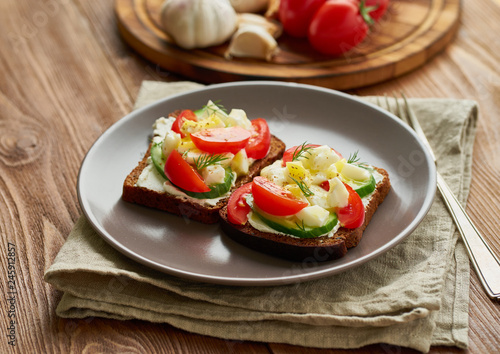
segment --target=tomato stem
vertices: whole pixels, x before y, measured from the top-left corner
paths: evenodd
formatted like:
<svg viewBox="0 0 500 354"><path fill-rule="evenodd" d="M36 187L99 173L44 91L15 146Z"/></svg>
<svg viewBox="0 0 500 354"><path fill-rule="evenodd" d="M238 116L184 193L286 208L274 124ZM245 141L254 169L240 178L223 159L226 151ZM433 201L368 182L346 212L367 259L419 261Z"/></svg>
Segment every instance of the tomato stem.
<svg viewBox="0 0 500 354"><path fill-rule="evenodd" d="M374 6L366 6L366 0L362 0L360 3L359 8L360 14L365 22L370 26L374 24L375 23L374 19L370 16L370 12L377 9L380 5Z"/></svg>

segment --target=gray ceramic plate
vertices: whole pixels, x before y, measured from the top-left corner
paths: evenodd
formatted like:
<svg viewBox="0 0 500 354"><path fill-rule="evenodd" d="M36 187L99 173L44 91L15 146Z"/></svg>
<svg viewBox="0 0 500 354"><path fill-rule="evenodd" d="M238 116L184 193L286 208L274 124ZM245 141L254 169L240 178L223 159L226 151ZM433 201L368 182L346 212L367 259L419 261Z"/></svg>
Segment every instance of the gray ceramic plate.
<svg viewBox="0 0 500 354"><path fill-rule="evenodd" d="M434 198L436 185L435 168L429 155L414 133L393 116L378 108L343 93L306 85L271 82L246 82L214 85L192 92L173 96L127 115L103 134L90 149L81 167L78 183L78 194L82 209L95 230L112 246L133 260L169 274L198 281L232 285L275 285L314 279L345 271L379 256L399 243L415 229L427 212ZM209 99L221 101L226 108L243 108L250 118L265 117L268 121L272 132L290 146L305 142L327 144L341 152L345 157L358 150L361 160L386 169L391 177L392 189L367 228L360 244L341 259L322 263L313 262L294 263L267 256L243 247L222 234L218 225L204 225L162 212L120 201L122 182L146 151L153 123L157 118L177 109L202 107Z"/></svg>

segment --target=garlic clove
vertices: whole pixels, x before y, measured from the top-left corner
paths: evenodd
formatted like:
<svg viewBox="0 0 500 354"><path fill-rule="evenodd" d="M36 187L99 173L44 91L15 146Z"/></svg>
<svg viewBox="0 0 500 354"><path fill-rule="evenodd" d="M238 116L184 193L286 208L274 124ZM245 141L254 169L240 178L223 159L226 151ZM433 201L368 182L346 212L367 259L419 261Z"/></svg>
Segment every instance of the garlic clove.
<svg viewBox="0 0 500 354"><path fill-rule="evenodd" d="M276 39L264 28L256 25L247 25L238 29L231 39L230 43L224 57L230 59L233 57L242 57L270 60L278 53L279 49Z"/></svg>
<svg viewBox="0 0 500 354"><path fill-rule="evenodd" d="M271 19L279 19L279 12L280 4L280 0L269 0L269 3L266 11L264 14L265 17Z"/></svg>
<svg viewBox="0 0 500 354"><path fill-rule="evenodd" d="M238 17L238 28L249 25L254 25L262 27L271 34L274 38L278 38L282 34L283 30L282 26L279 22L269 19L268 19L261 15L250 13L241 13L237 15Z"/></svg>

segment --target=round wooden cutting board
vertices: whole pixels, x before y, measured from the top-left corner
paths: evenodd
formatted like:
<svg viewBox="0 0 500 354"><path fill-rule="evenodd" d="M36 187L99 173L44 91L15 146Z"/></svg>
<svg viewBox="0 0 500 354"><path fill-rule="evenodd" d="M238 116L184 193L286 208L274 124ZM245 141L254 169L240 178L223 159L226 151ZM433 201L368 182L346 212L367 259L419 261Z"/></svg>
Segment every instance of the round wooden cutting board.
<svg viewBox="0 0 500 354"><path fill-rule="evenodd" d="M202 83L214 83L243 80L275 80L290 81L311 84L342 90L370 85L397 77L421 66L438 53L451 41L458 27L461 9L461 0L392 0L385 16L373 29L369 35L358 47L338 58L325 57L314 51L306 41L283 35L277 40L281 50L270 63L260 60L236 58L228 60L223 57L227 46L223 45L206 49L184 50L176 46L170 38L162 30L159 18L163 0L116 0L115 11L120 32L126 42L142 56L165 69Z"/></svg>

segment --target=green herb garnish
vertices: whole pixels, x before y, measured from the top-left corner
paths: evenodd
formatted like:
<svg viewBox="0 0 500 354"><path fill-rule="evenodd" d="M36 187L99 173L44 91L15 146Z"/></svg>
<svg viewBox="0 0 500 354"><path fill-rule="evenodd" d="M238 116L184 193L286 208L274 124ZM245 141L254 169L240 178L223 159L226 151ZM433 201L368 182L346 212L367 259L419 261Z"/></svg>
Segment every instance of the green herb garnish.
<svg viewBox="0 0 500 354"><path fill-rule="evenodd" d="M228 112L226 108L220 103L220 100L216 100L218 101L212 101L213 104L220 110L227 114L228 114ZM208 111L210 113L215 113L217 110L214 108L209 108L208 105L204 105L203 108L203 109Z"/></svg>
<svg viewBox="0 0 500 354"><path fill-rule="evenodd" d="M350 155L348 160L347 163L351 164L355 163L359 161L358 152L357 150L356 152Z"/></svg>
<svg viewBox="0 0 500 354"><path fill-rule="evenodd" d="M295 222L296 225L298 229L299 229L304 232L306 232L306 228L305 227L303 219L301 224L300 224L297 222Z"/></svg>
<svg viewBox="0 0 500 354"><path fill-rule="evenodd" d="M347 163L351 164L355 164L359 166L359 167L363 167L368 164L365 163L367 162L359 162L360 158L358 156L358 151L354 152L356 153L350 155L348 160Z"/></svg>
<svg viewBox="0 0 500 354"><path fill-rule="evenodd" d="M200 156L193 160L197 170L201 170L211 165L217 165L221 163L223 161L228 159L229 158L221 154L201 154Z"/></svg>
<svg viewBox="0 0 500 354"><path fill-rule="evenodd" d="M308 159L308 157L304 155L307 154L311 154L310 150L314 147L310 146L308 146L306 141L303 144L297 147L294 151L292 155L292 161L296 161L297 160L301 157Z"/></svg>
<svg viewBox="0 0 500 354"><path fill-rule="evenodd" d="M296 180L295 178L291 177L290 178L298 185L305 197L313 196L314 194L306 184L305 182Z"/></svg>

